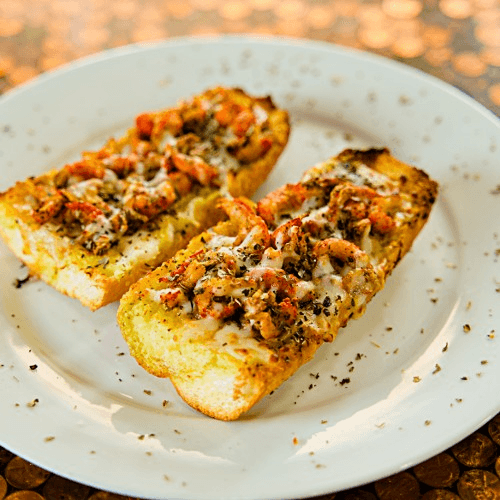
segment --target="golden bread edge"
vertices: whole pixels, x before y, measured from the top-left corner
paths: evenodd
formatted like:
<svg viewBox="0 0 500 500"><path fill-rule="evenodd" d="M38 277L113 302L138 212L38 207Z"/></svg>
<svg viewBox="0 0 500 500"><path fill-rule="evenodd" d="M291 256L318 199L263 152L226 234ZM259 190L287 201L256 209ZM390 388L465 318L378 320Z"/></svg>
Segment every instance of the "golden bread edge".
<svg viewBox="0 0 500 500"><path fill-rule="evenodd" d="M128 238L117 248L113 248L103 256L97 256L66 239L56 237L53 232L38 224L13 208L13 204L23 199L18 195L21 183L18 183L15 187L0 195L0 233L10 249L28 268L31 275L41 279L63 294L76 299L93 311L119 299L135 281L186 245L199 232L217 223L220 218L220 212L216 206L220 193L213 190L202 189L202 196L192 196L175 204L183 210L195 214L188 219L179 220L179 218L166 214L160 217L159 227L144 236L140 233Z"/></svg>
<svg viewBox="0 0 500 500"><path fill-rule="evenodd" d="M158 377L168 377L181 397L192 407L209 416L222 420L234 420L253 406L267 394L276 388L306 362L311 359L319 344L309 343L306 348L296 349L290 346L280 350L279 355L269 349L266 354L272 357L272 361L264 363L258 354L249 349L244 358L238 358L210 347L202 341L179 343L176 331L186 327L186 319L178 316L175 311L166 311L149 299L146 288L155 286L159 277L168 274L187 258L202 248L210 237L210 233L203 233L192 239L187 248L180 251L173 258L131 286L121 299L117 317L118 322L131 354L144 369ZM216 230L222 234L233 234L231 222L221 222Z"/></svg>
<svg viewBox="0 0 500 500"><path fill-rule="evenodd" d="M290 130L288 113L274 106L270 98L255 98L246 94L240 89L229 89L238 99L262 102L267 108L274 139L272 146L262 157L242 167L236 172L228 172L226 189L206 188L198 189L198 195L188 195L186 199L181 199L172 207L195 215L178 229L171 229L175 224L175 216L161 215L156 222L163 227L148 234L149 246L156 246L154 257L150 254L134 261L133 265L118 258L116 249L110 249L109 254L97 256L80 246L56 237L48 230L14 207L22 204L26 188L25 182L20 181L0 195L0 233L8 247L29 269L31 274L40 278L60 292L79 301L93 311L119 299L131 285L151 269L159 265L187 245L194 236L217 223L221 218L221 212L217 208L217 200L227 192L234 196L251 196L269 175L287 143ZM122 249L132 253L133 248L141 245L141 240L133 235L131 243ZM57 169L39 176L49 178L57 175ZM106 261L120 259L118 266Z"/></svg>
<svg viewBox="0 0 500 500"><path fill-rule="evenodd" d="M338 161L344 162L355 161L363 163L374 170L386 175L391 179L400 183L400 192L411 194L414 202L415 216L410 224L405 224L400 232L400 237L387 248L387 263L384 269L387 278L397 264L411 248L414 241L426 223L438 195L438 184L427 173L420 169L405 163L392 156L388 148L377 149L373 148L365 151L346 149L338 155Z"/></svg>
<svg viewBox="0 0 500 500"><path fill-rule="evenodd" d="M203 234L193 239L185 250L181 251L171 260L134 285L122 298L118 312L118 320L122 333L130 348L130 352L145 369L157 376L170 378L178 393L189 405L207 415L222 420L235 420L284 382L312 357L323 342L316 338L305 346L286 345L277 351L269 352L269 362L264 362L251 351L244 359L228 355L200 342L190 342L184 346L179 344L176 331L184 326L186 319L179 320L172 311L161 310L159 306L152 304L145 294L145 288L153 286L157 277L168 274L187 258L203 247L205 241L210 238L209 234ZM402 190L415 194L418 214L411 226L405 227L400 236L387 250L387 259L380 288L384 285L385 279L410 248L427 219L437 194L437 184L422 171L409 166L393 158L387 149L361 152L349 150L342 152L334 161L360 161L402 183ZM228 222L217 225L217 232L224 234L234 234L235 228ZM315 169L326 168L324 164ZM224 380L233 382L223 384Z"/></svg>

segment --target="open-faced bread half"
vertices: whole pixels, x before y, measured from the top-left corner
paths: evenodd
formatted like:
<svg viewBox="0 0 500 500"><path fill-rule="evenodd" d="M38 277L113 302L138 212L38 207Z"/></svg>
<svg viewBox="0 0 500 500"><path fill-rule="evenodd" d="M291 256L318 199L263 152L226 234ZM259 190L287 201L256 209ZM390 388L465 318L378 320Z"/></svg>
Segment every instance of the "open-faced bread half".
<svg viewBox="0 0 500 500"><path fill-rule="evenodd" d="M83 152L81 160L19 183L0 195L0 232L11 249L26 265L31 273L41 278L61 292L76 298L93 310L120 298L133 282L170 257L193 237L220 220L221 212L215 206L220 195L250 196L265 179L278 159L288 140L289 126L287 113L277 108L269 97L255 98L238 89L229 89L218 87L207 91L170 109L138 115L135 126L120 140L110 139L99 151Z"/></svg>
<svg viewBox="0 0 500 500"><path fill-rule="evenodd" d="M269 194L256 205L244 199L221 199L220 205L230 218L190 241L188 247L135 284L122 298L118 313L119 325L132 354L147 371L160 377L169 377L182 398L194 408L210 416L225 420L235 419L272 391L310 359L322 343L333 341L339 329L352 318L359 317L374 294L383 288L386 278L409 249L428 217L437 194L437 184L422 171L398 161L383 149L363 151L346 150L337 157L310 169L299 183L286 185Z"/></svg>

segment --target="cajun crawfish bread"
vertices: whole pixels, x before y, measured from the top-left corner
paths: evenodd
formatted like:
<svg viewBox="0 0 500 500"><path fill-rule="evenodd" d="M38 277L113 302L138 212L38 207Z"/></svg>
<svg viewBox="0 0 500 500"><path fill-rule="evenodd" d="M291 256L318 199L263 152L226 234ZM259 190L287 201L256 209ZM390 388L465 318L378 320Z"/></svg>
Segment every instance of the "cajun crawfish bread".
<svg viewBox="0 0 500 500"><path fill-rule="evenodd" d="M347 149L337 157L310 169L298 184L288 184L271 193L255 205L244 199L223 199L219 202L229 219L192 240L188 247L134 285L122 298L118 313L119 324L132 354L147 371L160 377L169 377L180 395L192 407L210 416L225 420L236 419L308 361L322 343L333 341L340 327L345 326L349 319L359 317L374 294L383 288L386 278L409 249L428 217L437 194L437 184L424 173L393 158L387 150L352 151Z"/></svg>
<svg viewBox="0 0 500 500"><path fill-rule="evenodd" d="M132 283L186 245L190 239L218 221L222 215L215 202L222 194L250 196L265 179L286 145L289 133L288 114L275 107L270 98L253 98L239 89L214 88L173 108L139 115L133 128L121 139L110 139L99 151L83 152L81 160L20 183L0 195L0 232L10 247L32 272L63 293L76 298L93 310L120 298Z"/></svg>

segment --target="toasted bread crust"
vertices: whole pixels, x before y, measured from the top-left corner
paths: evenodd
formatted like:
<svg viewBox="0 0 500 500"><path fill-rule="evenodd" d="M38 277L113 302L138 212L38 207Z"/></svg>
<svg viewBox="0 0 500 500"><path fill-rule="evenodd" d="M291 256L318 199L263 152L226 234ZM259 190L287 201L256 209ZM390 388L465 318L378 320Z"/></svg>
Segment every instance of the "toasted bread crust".
<svg viewBox="0 0 500 500"><path fill-rule="evenodd" d="M383 268L386 276L390 274L395 266L410 249L415 239L427 221L437 197L438 189L438 184L430 178L428 174L422 170L404 163L391 155L387 148L378 149L374 148L366 150L357 150L347 149L343 151L336 157L325 163L314 167L305 174L302 180L306 181L310 178L332 170L335 166L343 163L352 164L362 164L386 176L397 184L400 192L412 197L412 219L398 231L398 237L393 239L384 249L386 263Z"/></svg>
<svg viewBox="0 0 500 500"><path fill-rule="evenodd" d="M13 253L26 265L32 275L41 279L69 297L75 298L93 311L119 299L133 283L188 243L190 239L202 230L216 223L220 218L220 212L215 206L220 193L205 188L179 202L176 207L177 215L164 214L157 219L154 224L125 239L102 255L95 255L68 239L60 237L53 231L37 223L28 215L16 209L25 198L23 182L18 184L0 196L0 232Z"/></svg>
<svg viewBox="0 0 500 500"><path fill-rule="evenodd" d="M338 332L351 318L360 316L371 299L384 285L387 277L407 251L427 220L437 194L437 185L424 172L399 162L386 149L363 151L346 150L337 157L307 170L300 184L284 186L264 198L256 207L244 199L222 204L231 219L192 239L188 247L135 284L122 298L118 312L118 322L131 354L144 369L159 377L169 377L180 396L192 407L209 416L223 420L235 420L296 372L298 368L311 359L320 345L333 340ZM270 235L266 249L259 253L260 262L251 270L246 269L248 261L235 272L233 262L227 259L227 267L214 267L213 252L226 257L230 248L241 250L255 234L255 229L264 218ZM303 243L308 245L299 260L309 261L301 270L288 265L287 274L277 268L281 253L291 256L290 240L282 239L285 234L304 236L303 240L295 240L295 251ZM331 238L322 233L325 214L342 220L345 239ZM344 260L340 271L321 270L322 249L327 245L327 252L337 252L333 261ZM349 198L338 202L335 197L353 189L352 171L366 182ZM303 209L325 195L326 187L328 209ZM207 304L203 299L208 288L220 299ZM293 304L300 306L293 322L282 311L293 311ZM365 227L362 238L357 232L348 237L350 223L354 228ZM266 273L273 273L273 284L265 283ZM256 314L254 310L261 302L268 308ZM229 271L233 277L224 282L219 277ZM313 270L309 278L298 279L308 272L307 264ZM328 294L323 293L322 282L329 282ZM240 287L241 283L252 290L248 294ZM279 316L285 321L275 330ZM248 224L241 215L251 219L253 213L255 218ZM200 267L202 277L194 284ZM308 285L312 282L317 284L313 292ZM234 210L239 211L240 218L234 216ZM339 171L345 178L338 179ZM229 295L224 298L223 288Z"/></svg>
<svg viewBox="0 0 500 500"><path fill-rule="evenodd" d="M182 399L195 409L211 417L222 420L235 420L292 375L298 368L311 359L320 344L312 342L302 345L288 345L276 350L265 346L240 344L238 339L227 339L233 344L225 351L214 345L218 329L206 321L204 332L192 331L204 323L191 322L178 311L168 311L150 299L149 289L158 287L160 278L171 273L189 257L205 247L205 242L211 237L207 232L192 239L187 248L178 252L174 258L153 271L133 286L121 299L118 315L118 322L131 354L146 371L158 377L169 378ZM229 222L219 224L217 231L221 234L234 235L234 228Z"/></svg>
<svg viewBox="0 0 500 500"><path fill-rule="evenodd" d="M221 212L216 205L219 197L226 194L250 196L265 179L277 161L287 142L289 133L288 114L273 104L270 98L254 98L240 89L225 89L217 87L173 108L138 116L134 126L120 140L111 139L100 151L83 153L82 160L15 185L0 195L0 232L8 246L27 266L31 272L62 292L94 310L119 299L132 283L186 245L190 239L221 219ZM73 187L93 183L109 182L125 184L123 204L110 206L107 199L96 197L90 201ZM126 176L140 176L153 160L155 179L145 178L142 185ZM113 240L109 239L107 226L119 226ZM218 130L213 139L206 131L207 127ZM74 237L75 222L83 227ZM98 231L88 237L84 231ZM116 194L106 195L114 202Z"/></svg>

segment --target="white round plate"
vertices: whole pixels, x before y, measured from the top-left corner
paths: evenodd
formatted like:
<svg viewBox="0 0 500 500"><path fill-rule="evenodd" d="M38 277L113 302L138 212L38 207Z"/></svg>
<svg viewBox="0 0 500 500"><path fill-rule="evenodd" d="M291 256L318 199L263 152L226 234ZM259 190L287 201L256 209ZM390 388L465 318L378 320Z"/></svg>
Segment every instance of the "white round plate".
<svg viewBox="0 0 500 500"><path fill-rule="evenodd" d="M441 184L440 194L428 224L363 318L348 325L333 344L322 346L315 359L237 422L225 423L197 414L180 400L168 381L157 379L141 370L131 358L115 322L116 303L93 313L39 282L29 282L17 290L12 283L26 272L2 244L0 255L1 289L0 324L0 443L17 454L60 475L107 490L138 497L200 500L298 498L354 487L407 468L442 451L482 425L500 410L499 314L500 284L500 219L499 120L468 97L430 77L382 58L321 43L245 37L183 39L145 46L133 46L107 52L46 75L0 99L0 188L78 157L80 151L101 145L110 135L121 133L139 112L165 107L214 85L239 86L254 94L269 94L291 113L293 131L285 153L256 198L284 183L298 180L304 169L348 147L388 146L396 157L424 169Z"/></svg>

